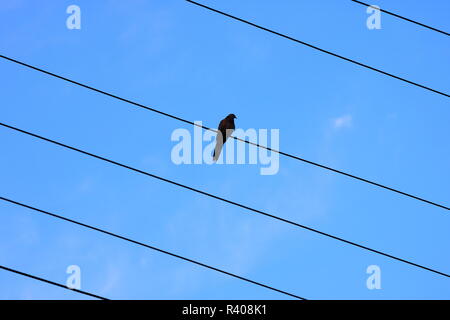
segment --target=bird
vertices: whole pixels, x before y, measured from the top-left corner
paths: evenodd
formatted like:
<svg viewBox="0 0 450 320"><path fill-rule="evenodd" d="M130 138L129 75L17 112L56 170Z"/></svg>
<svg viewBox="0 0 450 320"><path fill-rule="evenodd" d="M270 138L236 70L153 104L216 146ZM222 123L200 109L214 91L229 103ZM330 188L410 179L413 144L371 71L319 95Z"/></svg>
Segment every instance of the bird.
<svg viewBox="0 0 450 320"><path fill-rule="evenodd" d="M216 144L213 155L213 159L215 162L219 158L223 145L235 129L235 125L234 121L237 117L233 114L229 114L229 115L224 118L224 119L220 121L218 128L218 132L216 138Z"/></svg>

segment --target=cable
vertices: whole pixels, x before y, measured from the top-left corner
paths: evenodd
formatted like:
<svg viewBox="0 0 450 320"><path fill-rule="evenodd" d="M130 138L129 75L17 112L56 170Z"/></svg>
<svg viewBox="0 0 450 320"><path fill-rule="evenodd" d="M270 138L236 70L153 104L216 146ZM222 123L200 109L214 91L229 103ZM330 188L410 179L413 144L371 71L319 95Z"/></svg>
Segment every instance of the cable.
<svg viewBox="0 0 450 320"><path fill-rule="evenodd" d="M73 291L89 296L103 300L110 300L108 299L100 296L87 292L77 289L72 289L68 287L58 283L42 278L29 274L16 270L0 265L0 269L1 269L18 274L24 276L43 282L69 290Z"/></svg>
<svg viewBox="0 0 450 320"><path fill-rule="evenodd" d="M404 20L418 25L429 29L443 34L449 36L450 36L450 33L446 32L430 26L424 24L405 17L399 15L386 10L377 8L370 5L361 1L355 0L350 0L358 4L360 4L364 6L371 7L382 12L393 16Z"/></svg>
<svg viewBox="0 0 450 320"><path fill-rule="evenodd" d="M105 230L64 217L56 214L33 207L10 199L5 198L0 196L0 200L2 200L16 205L21 206L52 217L76 224L83 227L90 229L124 240L165 254L204 267L233 277L256 285L262 287L302 300L307 300L304 298L275 288L243 277L200 262L178 255L147 244L110 232Z"/></svg>
<svg viewBox="0 0 450 320"><path fill-rule="evenodd" d="M230 137L234 139L272 152L280 153L279 154L305 163L330 171L370 184L377 187L397 193L402 195L446 210L450 210L450 208L444 205L416 196L381 184L373 181L326 166L291 154L274 149L246 140L233 136ZM11 58L1 55L0 57L11 62L21 65L34 70L79 86L124 102L138 107L143 109L157 113L170 118L214 132L219 132L215 129L213 129L173 115L141 104L118 96L90 86L50 72Z"/></svg>
<svg viewBox="0 0 450 320"><path fill-rule="evenodd" d="M377 72L413 85L433 92L444 96L450 98L450 94L445 93L432 88L426 86L392 74L379 69L346 57L340 55L308 43L269 29L248 21L218 10L196 2L191 0L185 0L188 2L225 16L244 23L284 38L306 46L341 59L346 61Z"/></svg>
<svg viewBox="0 0 450 320"><path fill-rule="evenodd" d="M222 201L258 214L266 216L292 225L301 228L317 233L322 235L372 252L425 270L450 278L450 275L400 258L394 256L341 238L315 229L268 213L227 199L209 193L156 175L115 161L65 144L38 135L0 122L1 126L26 134L39 139L89 156L130 170L171 184L178 186L215 199Z"/></svg>

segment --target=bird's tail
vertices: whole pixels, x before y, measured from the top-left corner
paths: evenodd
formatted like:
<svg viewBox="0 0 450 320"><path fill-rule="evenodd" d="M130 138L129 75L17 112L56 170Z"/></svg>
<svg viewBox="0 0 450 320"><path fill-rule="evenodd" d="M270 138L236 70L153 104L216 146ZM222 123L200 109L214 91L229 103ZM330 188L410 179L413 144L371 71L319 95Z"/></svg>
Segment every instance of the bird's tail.
<svg viewBox="0 0 450 320"><path fill-rule="evenodd" d="M217 161L219 157L221 152L222 146L220 143L217 143L215 148L213 152L213 161L215 162Z"/></svg>

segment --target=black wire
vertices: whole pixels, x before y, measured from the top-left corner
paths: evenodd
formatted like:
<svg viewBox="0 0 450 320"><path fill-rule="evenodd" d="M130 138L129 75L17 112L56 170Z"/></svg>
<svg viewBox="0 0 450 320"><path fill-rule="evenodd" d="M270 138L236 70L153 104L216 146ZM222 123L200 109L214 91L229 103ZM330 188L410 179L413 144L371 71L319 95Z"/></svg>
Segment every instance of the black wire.
<svg viewBox="0 0 450 320"><path fill-rule="evenodd" d="M394 13L380 8L381 9L379 9L361 1L355 0L350 0L358 4L360 4L364 6L371 7L382 12L393 16L404 20L418 25L429 29L443 34L449 36L450 36L450 33L446 32L430 26L424 24L405 17L399 15Z"/></svg>
<svg viewBox="0 0 450 320"><path fill-rule="evenodd" d="M294 226L308 230L345 243L388 257L431 272L450 278L450 275L409 261L359 244L344 239L312 228L274 215L221 197L212 194L162 177L156 175L115 161L65 144L38 135L0 122L1 126L26 134L44 141L46 141L60 146L89 156L127 169L163 181L207 196L242 208L289 224Z"/></svg>
<svg viewBox="0 0 450 320"><path fill-rule="evenodd" d="M16 270L0 265L0 269L1 269L18 274L24 276L43 282L56 286L63 288L83 294L89 296L103 300L110 300L108 299L100 296L87 292L77 289L72 289L68 287L58 283L42 278L26 273Z"/></svg>
<svg viewBox="0 0 450 320"><path fill-rule="evenodd" d="M304 298L287 292L249 279L205 264L158 248L117 234L83 223L49 212L28 205L6 198L0 196L0 200L1 200L20 206L33 210L40 213L72 223L76 224L80 226L94 230L129 242L163 253L206 268L219 272L250 283L275 291L301 300L307 300Z"/></svg>
<svg viewBox="0 0 450 320"><path fill-rule="evenodd" d="M433 92L444 96L450 98L450 94L445 93L432 88L426 86L392 74L379 69L360 62L340 55L308 43L275 31L261 26L243 19L239 18L227 13L218 10L196 2L191 0L186 0L186 1L209 10L217 13L252 26L287 39L295 42L309 47L319 51L333 56L360 66L377 72L413 85Z"/></svg>
<svg viewBox="0 0 450 320"><path fill-rule="evenodd" d="M269 151L278 153L284 156L324 169L361 181L402 195L443 209L450 210L450 208L444 205L407 193L381 184L373 181L326 166L300 157L249 141L233 136L230 137L234 139ZM93 91L113 98L127 103L165 116L170 118L214 132L218 132L216 130L170 114L144 105L118 96L90 86L50 72L0 54L0 57L11 62L15 63L51 76L57 78Z"/></svg>

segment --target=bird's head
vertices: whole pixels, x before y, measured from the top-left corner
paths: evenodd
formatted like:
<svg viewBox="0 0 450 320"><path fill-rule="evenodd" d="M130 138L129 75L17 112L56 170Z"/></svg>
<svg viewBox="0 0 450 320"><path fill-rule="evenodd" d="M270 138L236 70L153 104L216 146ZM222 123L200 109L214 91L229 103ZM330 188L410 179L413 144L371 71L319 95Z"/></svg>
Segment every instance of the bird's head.
<svg viewBox="0 0 450 320"><path fill-rule="evenodd" d="M237 117L233 114L229 114L227 117L227 118L232 119L236 119Z"/></svg>

